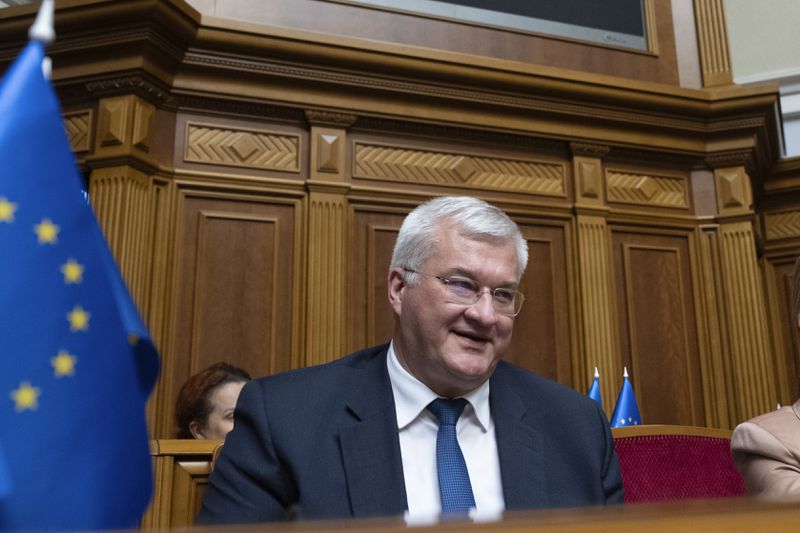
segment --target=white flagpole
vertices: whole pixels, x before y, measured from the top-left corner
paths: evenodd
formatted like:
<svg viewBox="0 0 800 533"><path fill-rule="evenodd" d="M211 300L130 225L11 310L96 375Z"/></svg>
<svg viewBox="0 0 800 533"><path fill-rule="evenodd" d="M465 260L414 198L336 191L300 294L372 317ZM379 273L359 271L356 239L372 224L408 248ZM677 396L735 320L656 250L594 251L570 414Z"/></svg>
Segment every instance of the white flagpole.
<svg viewBox="0 0 800 533"><path fill-rule="evenodd" d="M54 16L54 0L43 0L40 6L35 22L30 28L28 34L30 40L42 42L45 46L55 39L55 33L53 24ZM50 79L52 71L52 62L50 58L45 56L42 63L42 69L45 79Z"/></svg>

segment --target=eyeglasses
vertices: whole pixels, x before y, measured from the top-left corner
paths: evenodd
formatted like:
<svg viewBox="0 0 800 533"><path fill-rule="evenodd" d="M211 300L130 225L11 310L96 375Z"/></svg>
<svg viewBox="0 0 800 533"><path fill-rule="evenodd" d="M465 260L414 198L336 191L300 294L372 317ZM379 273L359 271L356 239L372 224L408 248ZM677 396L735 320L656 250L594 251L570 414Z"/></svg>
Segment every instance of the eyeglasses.
<svg viewBox="0 0 800 533"><path fill-rule="evenodd" d="M455 276L447 278L440 276L421 272L408 268L402 268L407 272L435 278L444 283L446 301L452 303L463 305L473 305L478 302L486 290L492 295L492 301L495 311L500 314L511 317L517 316L521 310L525 298L523 294L516 290L505 288L494 288L484 287L474 280L465 277Z"/></svg>

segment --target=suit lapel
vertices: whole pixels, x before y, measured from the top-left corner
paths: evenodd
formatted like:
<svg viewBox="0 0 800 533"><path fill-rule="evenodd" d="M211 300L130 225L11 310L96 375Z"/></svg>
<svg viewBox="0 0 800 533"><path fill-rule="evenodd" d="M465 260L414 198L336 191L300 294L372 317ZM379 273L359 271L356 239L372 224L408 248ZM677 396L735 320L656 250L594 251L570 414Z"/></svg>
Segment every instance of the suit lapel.
<svg viewBox="0 0 800 533"><path fill-rule="evenodd" d="M407 507L405 487L393 395L386 367L386 348L362 369L363 376L359 380L347 405L350 416L340 427L340 441L343 461L353 516L357 517L402 515Z"/></svg>
<svg viewBox="0 0 800 533"><path fill-rule="evenodd" d="M518 387L509 369L501 361L490 380L490 404L495 428L506 509L529 509L547 507L547 487L543 451L543 439L540 433L522 421L527 409L516 391Z"/></svg>

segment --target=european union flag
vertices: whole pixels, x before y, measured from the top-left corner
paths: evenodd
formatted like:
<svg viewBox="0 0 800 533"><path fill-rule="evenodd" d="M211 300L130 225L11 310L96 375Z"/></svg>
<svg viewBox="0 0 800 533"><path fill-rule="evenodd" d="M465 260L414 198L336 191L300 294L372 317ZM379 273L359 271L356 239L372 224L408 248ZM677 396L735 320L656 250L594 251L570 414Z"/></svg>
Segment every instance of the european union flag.
<svg viewBox="0 0 800 533"><path fill-rule="evenodd" d="M588 392L588 396L599 404L601 410L603 406L601 393L599 385L599 373L597 367L595 367L594 378Z"/></svg>
<svg viewBox="0 0 800 533"><path fill-rule="evenodd" d="M57 97L42 71L44 44L33 40L8 70L0 86L0 326L0 437L8 471L8 491L0 500L0 530L69 530L135 527L152 494L152 480L144 406L158 371L158 360L146 330L133 305L92 212L81 193L81 183L64 130Z"/></svg>
<svg viewBox="0 0 800 533"><path fill-rule="evenodd" d="M611 427L618 427L636 425L642 425L640 413L633 389L628 377L627 367L624 370L624 380L613 413L610 423Z"/></svg>

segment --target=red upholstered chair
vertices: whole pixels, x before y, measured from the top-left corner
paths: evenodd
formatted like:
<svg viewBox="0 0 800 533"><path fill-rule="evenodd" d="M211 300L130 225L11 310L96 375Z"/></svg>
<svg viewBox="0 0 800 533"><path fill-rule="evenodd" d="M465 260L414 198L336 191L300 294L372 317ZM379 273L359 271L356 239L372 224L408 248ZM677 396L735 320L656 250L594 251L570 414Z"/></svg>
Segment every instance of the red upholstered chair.
<svg viewBox="0 0 800 533"><path fill-rule="evenodd" d="M744 482L733 461L730 449L731 430L683 426L655 425L644 425L611 429L619 459L625 494L625 503L744 496L745 492Z"/></svg>

